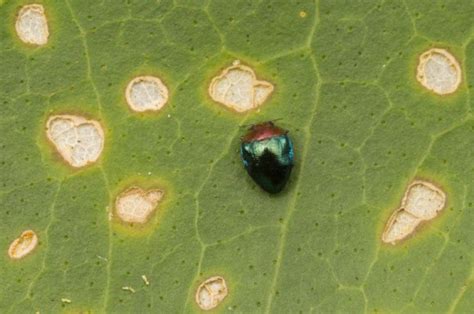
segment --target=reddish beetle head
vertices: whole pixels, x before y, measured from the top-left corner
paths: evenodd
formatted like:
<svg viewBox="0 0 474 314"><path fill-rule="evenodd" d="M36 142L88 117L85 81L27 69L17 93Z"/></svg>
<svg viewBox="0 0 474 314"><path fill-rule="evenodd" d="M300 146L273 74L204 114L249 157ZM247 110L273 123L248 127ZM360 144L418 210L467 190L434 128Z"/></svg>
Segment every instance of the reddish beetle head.
<svg viewBox="0 0 474 314"><path fill-rule="evenodd" d="M244 142L247 142L263 140L269 138L286 134L288 131L278 127L274 125L272 121L265 122L253 125L249 128L249 132L240 139Z"/></svg>

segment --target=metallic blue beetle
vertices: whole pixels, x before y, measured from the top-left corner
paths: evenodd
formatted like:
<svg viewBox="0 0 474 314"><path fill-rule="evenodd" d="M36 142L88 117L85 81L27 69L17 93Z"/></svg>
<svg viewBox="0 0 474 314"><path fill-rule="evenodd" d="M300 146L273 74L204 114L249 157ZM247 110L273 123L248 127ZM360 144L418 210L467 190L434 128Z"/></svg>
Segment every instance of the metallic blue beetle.
<svg viewBox="0 0 474 314"><path fill-rule="evenodd" d="M247 134L241 138L241 144L240 153L245 168L254 181L263 189L272 194L280 192L286 184L289 178L294 163L294 151L292 141L287 135L288 131L275 126L273 122L269 121L251 126Z"/></svg>

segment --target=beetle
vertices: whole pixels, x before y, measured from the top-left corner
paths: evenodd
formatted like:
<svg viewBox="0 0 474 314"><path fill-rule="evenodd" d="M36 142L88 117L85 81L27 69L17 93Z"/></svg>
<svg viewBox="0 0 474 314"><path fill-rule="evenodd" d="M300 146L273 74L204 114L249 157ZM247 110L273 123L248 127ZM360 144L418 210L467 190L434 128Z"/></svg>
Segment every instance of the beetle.
<svg viewBox="0 0 474 314"><path fill-rule="evenodd" d="M285 186L290 176L294 163L294 150L292 141L288 135L288 131L277 126L271 121L268 121L250 126L247 133L241 139L240 154L245 168L252 179L264 190L272 194L280 192Z"/></svg>

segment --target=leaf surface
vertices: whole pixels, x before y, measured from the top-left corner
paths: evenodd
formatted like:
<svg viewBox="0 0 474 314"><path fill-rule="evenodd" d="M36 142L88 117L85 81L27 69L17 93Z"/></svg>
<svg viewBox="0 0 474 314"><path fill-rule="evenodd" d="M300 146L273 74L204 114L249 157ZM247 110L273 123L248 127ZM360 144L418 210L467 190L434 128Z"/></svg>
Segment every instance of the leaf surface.
<svg viewBox="0 0 474 314"><path fill-rule="evenodd" d="M303 312L469 312L474 307L474 166L474 133L472 79L474 74L473 1L316 1L133 0L127 1L43 0L51 36L45 47L26 46L15 34L15 17L24 1L0 1L0 152L0 233L1 263L0 310L7 313L104 312L199 312L193 296L200 283L213 275L224 276L230 293L215 311L282 313ZM278 118L294 140L296 165L286 190L274 197L260 190L244 171L238 151L244 125ZM45 125L49 115L70 113L97 119L105 128L105 147L100 161L84 169L74 170L66 165L46 138ZM395 246L382 244L381 233L392 212L397 208L408 184L417 177L438 183L448 195L448 204L440 216L421 227L413 237ZM272 95L260 109L240 115L211 100L207 91L212 78L237 59L254 69L258 77L276 86ZM433 46L447 49L460 61L464 81L453 95L439 96L424 89L414 78L419 55ZM165 190L165 199L148 227L123 226L108 217L118 192L137 182L144 185L157 185ZM136 114L127 107L124 92L129 81L137 75L155 75L169 88L169 101L159 113ZM36 230L40 243L34 252L21 260L9 260L8 245L26 229Z"/></svg>

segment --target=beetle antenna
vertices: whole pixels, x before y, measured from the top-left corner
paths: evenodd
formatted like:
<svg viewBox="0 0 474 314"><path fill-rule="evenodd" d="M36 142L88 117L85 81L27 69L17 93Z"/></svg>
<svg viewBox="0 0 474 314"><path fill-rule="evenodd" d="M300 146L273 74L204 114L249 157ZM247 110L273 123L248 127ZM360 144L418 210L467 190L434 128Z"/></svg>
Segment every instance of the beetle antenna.
<svg viewBox="0 0 474 314"><path fill-rule="evenodd" d="M241 128L248 128L254 126L259 123L249 123L251 124L246 124L238 126ZM277 121L283 120L285 118L278 118L274 119L268 120L266 121L269 122L272 124Z"/></svg>
<svg viewBox="0 0 474 314"><path fill-rule="evenodd" d="M255 123L252 123L248 124L240 125L239 128L247 128L251 127L255 125Z"/></svg>

